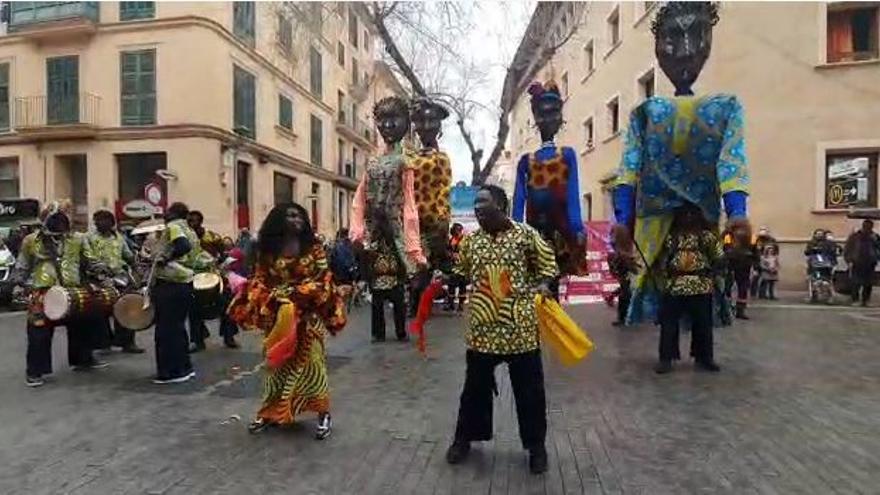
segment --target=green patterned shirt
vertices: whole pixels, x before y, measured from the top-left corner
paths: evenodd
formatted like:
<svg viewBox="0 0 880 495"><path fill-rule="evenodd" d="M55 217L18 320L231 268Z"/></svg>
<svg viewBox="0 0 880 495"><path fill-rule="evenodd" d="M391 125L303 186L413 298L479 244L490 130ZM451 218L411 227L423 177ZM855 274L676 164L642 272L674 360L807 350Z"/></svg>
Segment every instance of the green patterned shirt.
<svg viewBox="0 0 880 495"><path fill-rule="evenodd" d="M57 252L59 258L56 263L49 253L47 240L41 232L35 232L28 235L23 239L15 269L26 275L26 284L38 289L47 288L57 285L62 285L66 287L79 287L81 283L81 263L91 258L88 245L83 234L75 233L62 235L58 237L59 246ZM61 279L59 282L56 265L61 269Z"/></svg>
<svg viewBox="0 0 880 495"><path fill-rule="evenodd" d="M188 225L185 220L179 219L167 223L166 227L162 234L162 243L169 251L175 240L185 236L192 248L186 254L159 267L157 271L157 278L170 282L181 283L191 283L194 273L205 270L213 263L213 258L201 249L200 242L197 235Z"/></svg>
<svg viewBox="0 0 880 495"><path fill-rule="evenodd" d="M133 260L133 255L128 245L120 233L114 232L106 236L98 232L92 232L88 234L88 241L91 252L97 261L107 266L115 275L123 271L128 261Z"/></svg>
<svg viewBox="0 0 880 495"><path fill-rule="evenodd" d="M678 296L688 296L710 294L714 291L715 277L714 268L723 255L723 247L717 235L710 231L699 232L673 233L667 239L666 247L668 254L666 266L667 272L667 279L666 292L671 295Z"/></svg>
<svg viewBox="0 0 880 495"><path fill-rule="evenodd" d="M533 289L538 283L556 276L558 271L553 250L533 227L513 221L511 228L498 234L494 237L480 229L466 236L461 242L459 250L460 259L454 270L458 274L468 278L474 283L474 289L469 306L469 327L466 333L467 348L480 352L494 354L514 354L528 352L539 348L539 336Z"/></svg>

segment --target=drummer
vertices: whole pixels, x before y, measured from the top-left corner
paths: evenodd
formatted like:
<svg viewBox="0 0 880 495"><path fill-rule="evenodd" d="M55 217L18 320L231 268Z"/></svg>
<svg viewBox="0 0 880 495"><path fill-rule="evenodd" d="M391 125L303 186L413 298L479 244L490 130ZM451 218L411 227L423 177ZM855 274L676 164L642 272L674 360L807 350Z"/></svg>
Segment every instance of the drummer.
<svg viewBox="0 0 880 495"><path fill-rule="evenodd" d="M43 212L44 223L41 229L28 235L23 239L16 267L15 277L18 282L31 289L28 306L27 325L26 383L30 388L44 385L44 377L52 374L52 340L56 323L47 319L43 311L43 296L48 289L57 284L67 288L82 287L81 265L91 265L84 235L71 232L71 220L55 202L50 208ZM95 359L90 343L88 319L76 318L67 321L68 361L74 370L89 370L107 367L108 363Z"/></svg>
<svg viewBox="0 0 880 495"><path fill-rule="evenodd" d="M197 236L202 250L218 260L224 260L225 251L223 238L217 233L207 229L203 226L204 216L201 211L193 210L187 214L187 223ZM200 352L206 349L205 340L211 336L202 316L198 312L194 305L189 315L190 345L190 352ZM232 328L228 324L224 325L221 320L221 332L226 346L232 348L238 347L233 338L238 329L235 326L235 332L230 334Z"/></svg>
<svg viewBox="0 0 880 495"><path fill-rule="evenodd" d="M98 210L93 215L95 230L87 235L92 254L98 263L106 267L111 277L124 280L129 284L133 282L128 273L128 268L134 261L134 256L128 244L120 233L116 231L116 218L110 210ZM135 332L122 326L114 317L112 333L109 319L101 321L104 326L102 333L105 340L103 348L109 348L111 344L122 349L123 353L139 354L144 352L143 348L138 347L135 343Z"/></svg>
<svg viewBox="0 0 880 495"><path fill-rule="evenodd" d="M157 264L156 283L152 293L156 316L155 337L157 368L157 375L154 383L160 384L181 383L192 379L195 375L189 355L185 321L192 305L193 296L192 281L195 270L201 268L201 250L198 237L186 222L189 209L184 203L176 202L169 206L165 215L166 227L162 234L162 250L155 254Z"/></svg>

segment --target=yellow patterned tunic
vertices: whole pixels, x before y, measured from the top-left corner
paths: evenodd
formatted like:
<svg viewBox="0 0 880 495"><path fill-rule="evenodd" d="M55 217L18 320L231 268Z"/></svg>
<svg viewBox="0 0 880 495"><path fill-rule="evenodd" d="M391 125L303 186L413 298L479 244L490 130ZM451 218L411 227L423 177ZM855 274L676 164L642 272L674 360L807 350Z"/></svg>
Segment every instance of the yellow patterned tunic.
<svg viewBox="0 0 880 495"><path fill-rule="evenodd" d="M436 266L445 256L445 252L450 218L451 214L449 202L449 196L452 179L452 174L450 161L446 153L432 148L424 148L413 156L411 162L414 172L414 195L419 217L419 225L423 250L431 265Z"/></svg>
<svg viewBox="0 0 880 495"><path fill-rule="evenodd" d="M279 350L277 344L289 336L289 349L280 349L280 354L288 356L278 367L266 367L262 407L256 416L270 423L290 425L298 414L305 411L329 412L329 398L324 343L326 331L334 334L342 329L346 321L342 299L336 292L323 247L316 243L307 253L300 257L280 257L268 263L258 263L255 274L248 284L233 300L228 311L231 319L247 330L262 330L265 336L264 345L267 357ZM287 322L295 322L294 329L284 328L285 316Z"/></svg>
<svg viewBox="0 0 880 495"><path fill-rule="evenodd" d="M539 338L533 287L542 281L555 277L558 271L553 250L533 227L513 221L511 228L493 236L480 229L468 235L462 240L459 250L460 258L454 272L473 280L474 291L470 301L469 322L466 338L468 348L480 352L494 354L514 354L532 351L539 347Z"/></svg>

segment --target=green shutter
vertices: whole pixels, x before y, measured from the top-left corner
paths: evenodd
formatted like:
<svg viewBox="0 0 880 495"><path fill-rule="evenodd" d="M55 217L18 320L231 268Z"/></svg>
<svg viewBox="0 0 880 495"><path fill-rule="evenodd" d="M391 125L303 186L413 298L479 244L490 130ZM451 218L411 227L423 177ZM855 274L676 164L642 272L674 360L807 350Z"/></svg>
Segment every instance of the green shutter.
<svg viewBox="0 0 880 495"><path fill-rule="evenodd" d="M292 47L292 23L283 13L279 13L278 16L279 31L278 36L279 42L284 52L289 54Z"/></svg>
<svg viewBox="0 0 880 495"><path fill-rule="evenodd" d="M156 77L155 50L142 50L133 52L122 52L120 64L121 108L121 122L122 126L135 125L156 125Z"/></svg>
<svg viewBox="0 0 880 495"><path fill-rule="evenodd" d="M311 125L310 132L310 160L313 166L322 167L323 165L323 134L322 121L318 117L311 115L310 121Z"/></svg>
<svg viewBox="0 0 880 495"><path fill-rule="evenodd" d="M73 56L51 58L47 59L47 123L51 125L62 124L78 123L79 117L78 56Z"/></svg>
<svg viewBox="0 0 880 495"><path fill-rule="evenodd" d="M255 89L255 76L235 65L234 70L234 132L252 139L256 138L256 119L255 104L256 100Z"/></svg>
<svg viewBox="0 0 880 495"><path fill-rule="evenodd" d="M314 47L310 47L310 91L321 100L323 97L323 76L322 57L320 51Z"/></svg>
<svg viewBox="0 0 880 495"><path fill-rule="evenodd" d="M293 113L291 100L283 95L279 95L279 125L291 131L293 127Z"/></svg>
<svg viewBox="0 0 880 495"><path fill-rule="evenodd" d="M255 45L255 7L256 3L252 2L233 2L233 30L235 35L251 47Z"/></svg>
<svg viewBox="0 0 880 495"><path fill-rule="evenodd" d="M8 131L10 127L9 96L9 63L0 64L0 131Z"/></svg>
<svg viewBox="0 0 880 495"><path fill-rule="evenodd" d="M142 19L149 19L155 17L155 2L119 2L119 17L120 21L126 21Z"/></svg>

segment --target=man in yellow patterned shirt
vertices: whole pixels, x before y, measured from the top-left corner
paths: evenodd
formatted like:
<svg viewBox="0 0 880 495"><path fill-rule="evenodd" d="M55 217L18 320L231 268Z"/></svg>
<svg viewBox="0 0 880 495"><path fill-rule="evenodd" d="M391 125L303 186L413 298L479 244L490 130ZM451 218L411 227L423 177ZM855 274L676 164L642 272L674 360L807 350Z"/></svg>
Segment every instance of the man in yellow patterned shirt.
<svg viewBox="0 0 880 495"><path fill-rule="evenodd" d="M546 406L538 326L534 299L537 292L552 297L549 285L558 273L554 252L535 229L525 224L514 222L507 216L508 201L503 189L491 185L480 188L475 201L475 212L480 228L464 238L460 245L459 260L454 272L473 281L474 290L469 307L470 312L467 334L466 375L454 440L445 457L450 464L460 463L469 453L471 441L486 441L492 438L492 415L494 379L494 367L507 362L516 405L521 443L530 453L529 467L532 473L539 474L547 470L547 455L544 444L546 433Z"/></svg>

